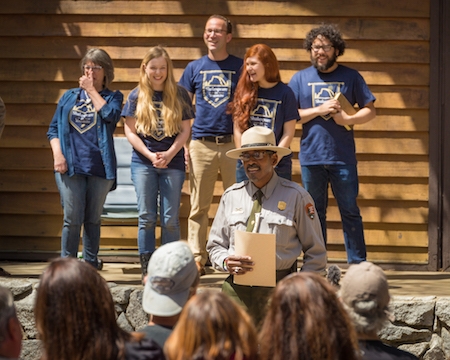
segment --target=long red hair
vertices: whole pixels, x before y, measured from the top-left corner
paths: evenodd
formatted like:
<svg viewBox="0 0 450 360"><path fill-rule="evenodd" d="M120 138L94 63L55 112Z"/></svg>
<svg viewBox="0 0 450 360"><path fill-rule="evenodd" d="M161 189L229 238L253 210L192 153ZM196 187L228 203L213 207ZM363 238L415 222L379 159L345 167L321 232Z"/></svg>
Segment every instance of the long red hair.
<svg viewBox="0 0 450 360"><path fill-rule="evenodd" d="M251 81L249 75L245 69L246 65L246 60L250 57L256 57L263 64L265 72L264 76L266 81L271 82L280 82L281 78L277 59L274 53L270 47L264 44L256 44L249 48L246 53L244 59L244 68L239 79L235 92L233 101L229 104L228 111L232 115L235 126L237 126L244 132L249 126L250 111L256 106L259 84Z"/></svg>

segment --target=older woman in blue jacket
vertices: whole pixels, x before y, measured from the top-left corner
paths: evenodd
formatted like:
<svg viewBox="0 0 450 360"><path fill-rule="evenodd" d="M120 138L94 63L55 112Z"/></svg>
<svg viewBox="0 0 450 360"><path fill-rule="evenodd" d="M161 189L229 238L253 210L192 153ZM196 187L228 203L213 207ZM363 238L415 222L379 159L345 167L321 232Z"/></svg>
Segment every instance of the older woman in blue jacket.
<svg viewBox="0 0 450 360"><path fill-rule="evenodd" d="M120 91L112 91L107 88L114 78L114 67L110 57L103 49L90 49L80 62L82 75L79 79L79 87L68 90L59 101L47 134L53 154L55 178L61 197L64 214L61 247L61 257L77 257L81 228L83 224L83 258L93 266L98 267L97 255L99 248L102 209L107 193L114 188L116 176L116 161L113 140L113 134L120 117L123 95Z"/></svg>

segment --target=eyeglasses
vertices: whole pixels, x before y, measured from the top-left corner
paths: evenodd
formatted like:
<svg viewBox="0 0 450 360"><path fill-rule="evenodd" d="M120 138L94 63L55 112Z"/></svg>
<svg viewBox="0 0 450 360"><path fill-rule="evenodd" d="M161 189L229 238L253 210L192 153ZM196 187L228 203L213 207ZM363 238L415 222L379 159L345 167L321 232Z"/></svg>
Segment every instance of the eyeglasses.
<svg viewBox="0 0 450 360"><path fill-rule="evenodd" d="M317 45L313 45L312 47L311 45L311 50L315 52L317 52L321 49L322 49L326 52L330 51L334 46L330 45L323 45L321 46Z"/></svg>
<svg viewBox="0 0 450 360"><path fill-rule="evenodd" d="M226 30L220 29L205 29L204 32L205 34L210 35L214 34L218 35L222 35L222 34L227 32Z"/></svg>
<svg viewBox="0 0 450 360"><path fill-rule="evenodd" d="M83 67L85 71L89 71L91 70L95 72L100 71L102 68L102 66L98 65L94 66L84 65Z"/></svg>
<svg viewBox="0 0 450 360"><path fill-rule="evenodd" d="M275 153L276 152L265 150L256 150L251 153L249 152L244 152L239 155L239 157L242 161L246 162L250 160L252 158L256 160L261 160L263 159L265 154L271 155Z"/></svg>

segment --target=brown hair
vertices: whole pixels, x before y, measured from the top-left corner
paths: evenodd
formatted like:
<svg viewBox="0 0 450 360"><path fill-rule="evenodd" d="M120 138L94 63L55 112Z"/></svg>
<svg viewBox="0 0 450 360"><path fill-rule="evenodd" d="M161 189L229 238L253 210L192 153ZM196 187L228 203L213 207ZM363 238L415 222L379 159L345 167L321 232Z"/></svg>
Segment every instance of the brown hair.
<svg viewBox="0 0 450 360"><path fill-rule="evenodd" d="M336 295L334 289L321 277L313 273L297 273L289 276L279 282L271 298L269 310L263 323L259 336L261 347L261 359L280 359L287 360L291 359L330 360L352 360L359 359L359 353L356 333L346 312Z"/></svg>
<svg viewBox="0 0 450 360"><path fill-rule="evenodd" d="M114 67L113 62L111 58L107 52L102 49L97 48L89 49L80 62L81 74L84 74L84 66L88 61L92 61L93 63L101 66L104 70L104 80L103 82L104 88L108 88L111 83L114 79Z"/></svg>
<svg viewBox="0 0 450 360"><path fill-rule="evenodd" d="M207 360L227 360L232 359L241 360L250 360L257 359L257 337L255 328L248 314L226 295L220 292L203 291L189 300L182 312L179 320L174 330L166 342L164 350L168 360L202 359Z"/></svg>
<svg viewBox="0 0 450 360"><path fill-rule="evenodd" d="M264 75L267 82L280 82L281 78L277 59L274 53L270 47L264 44L257 44L249 48L245 55L243 68L234 94L233 100L228 106L229 113L232 114L234 123L244 132L249 126L250 113L256 105L258 94L258 84L252 82L245 68L247 58L252 57L258 58L264 66L265 71Z"/></svg>
<svg viewBox="0 0 450 360"><path fill-rule="evenodd" d="M106 282L92 265L73 258L58 258L51 263L41 276L36 299L35 310L36 326L43 345L43 359L85 360L98 360L123 359L125 351L125 342L131 339L131 335L120 328L117 323L113 299Z"/></svg>

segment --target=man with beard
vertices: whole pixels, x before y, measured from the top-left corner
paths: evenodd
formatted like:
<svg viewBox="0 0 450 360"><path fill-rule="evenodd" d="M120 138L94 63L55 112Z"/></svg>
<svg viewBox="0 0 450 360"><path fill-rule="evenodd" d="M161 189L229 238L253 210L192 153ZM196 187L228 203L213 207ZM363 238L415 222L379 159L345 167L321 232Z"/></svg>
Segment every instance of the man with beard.
<svg viewBox="0 0 450 360"><path fill-rule="evenodd" d="M356 161L354 134L351 126L368 122L376 116L374 105L375 98L362 77L357 71L337 63L337 57L343 55L346 46L338 29L332 25L322 25L308 32L303 47L310 52L312 66L296 73L292 78L289 84L296 96L303 129L301 140L300 160L303 185L314 199L322 227L323 236L326 243L326 210L328 203L328 184L331 183L331 187L339 208L341 216L348 263L359 263L366 260L366 249L361 215L356 201L359 187ZM343 110L339 101L334 98L339 93L343 94L351 105L358 104L359 110L353 115Z"/></svg>
<svg viewBox="0 0 450 360"><path fill-rule="evenodd" d="M241 140L241 148L228 151L227 156L233 159L241 158L248 180L234 184L224 192L210 232L207 248L212 264L218 270L227 272L231 275L225 280L222 289L248 311L257 325L262 320L268 296L273 288L268 287L236 285L233 276L240 276L253 269L254 263L250 256L235 256L235 234L237 230L271 234L276 234L276 281L280 280L291 273L297 271L297 259L303 251L303 262L301 270L323 274L326 266L326 251L319 220L315 215L314 203L307 191L294 182L278 177L274 169L279 159L291 153L290 149L277 146L274 133L271 129L261 126L254 126L243 132ZM254 201L259 198L259 221L252 221Z"/></svg>

